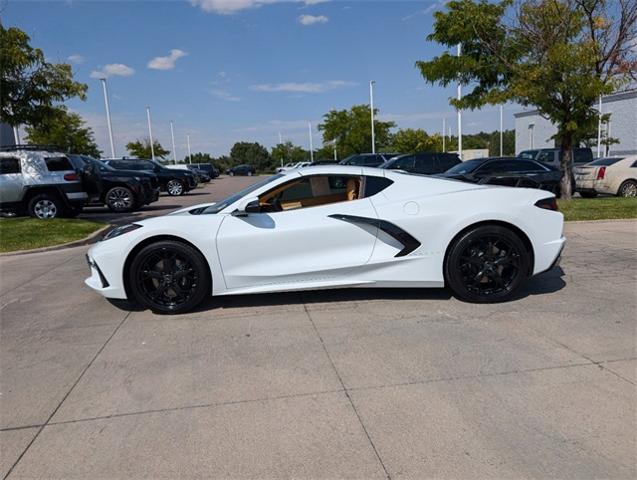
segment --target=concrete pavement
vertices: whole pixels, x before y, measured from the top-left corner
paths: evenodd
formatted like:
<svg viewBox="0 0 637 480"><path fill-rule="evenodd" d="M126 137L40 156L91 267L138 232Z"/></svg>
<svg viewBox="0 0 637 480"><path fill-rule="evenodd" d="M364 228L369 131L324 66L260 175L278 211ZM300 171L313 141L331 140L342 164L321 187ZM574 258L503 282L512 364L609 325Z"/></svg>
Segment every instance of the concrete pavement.
<svg viewBox="0 0 637 480"><path fill-rule="evenodd" d="M216 298L199 311L178 317L156 316L149 312L119 310L81 284L88 271L83 256L86 248L0 259L0 469L11 478L481 478L636 478L636 431L637 221L568 224L563 273L555 270L529 281L516 301L495 305L467 305L438 290L342 290Z"/></svg>

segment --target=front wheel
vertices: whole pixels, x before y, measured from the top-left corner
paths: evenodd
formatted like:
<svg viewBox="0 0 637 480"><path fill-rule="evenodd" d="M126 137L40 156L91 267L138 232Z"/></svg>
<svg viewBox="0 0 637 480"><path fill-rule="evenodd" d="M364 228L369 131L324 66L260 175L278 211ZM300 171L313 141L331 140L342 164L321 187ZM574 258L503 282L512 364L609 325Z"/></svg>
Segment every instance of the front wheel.
<svg viewBox="0 0 637 480"><path fill-rule="evenodd" d="M165 314L183 313L191 310L203 301L205 297L209 295L211 282L206 260L197 250L186 244L176 241L161 241L144 247L133 259L129 272L129 287L135 301L156 313Z"/></svg>
<svg viewBox="0 0 637 480"><path fill-rule="evenodd" d="M445 281L456 297L462 300L477 303L490 303L508 300L528 274L530 262L528 254L520 238L508 228L497 226L483 226L471 229L464 233L450 246L444 267Z"/></svg>
<svg viewBox="0 0 637 480"><path fill-rule="evenodd" d="M618 191L618 196L623 197L637 197L637 182L634 180L627 180L622 183Z"/></svg>
<svg viewBox="0 0 637 480"><path fill-rule="evenodd" d="M183 184L178 180L172 179L174 180L170 180L167 184L167 193L172 196L179 196L184 194L185 190Z"/></svg>

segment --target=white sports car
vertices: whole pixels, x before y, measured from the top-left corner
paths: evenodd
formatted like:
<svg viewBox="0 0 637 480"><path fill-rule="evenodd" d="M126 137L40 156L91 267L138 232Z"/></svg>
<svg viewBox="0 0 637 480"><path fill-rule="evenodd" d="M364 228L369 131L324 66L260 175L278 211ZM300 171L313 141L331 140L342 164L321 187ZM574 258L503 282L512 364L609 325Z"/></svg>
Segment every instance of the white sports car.
<svg viewBox="0 0 637 480"><path fill-rule="evenodd" d="M410 174L398 171L353 166L325 165L274 175L216 203L203 204L117 228L89 250L87 258L92 273L85 283L107 298L132 300L159 313L180 313L192 309L210 295L225 295L348 287L449 287L458 298L475 303L507 300L527 277L547 270L557 263L564 244L562 214L558 212L554 195L543 190L476 185L453 180Z"/></svg>

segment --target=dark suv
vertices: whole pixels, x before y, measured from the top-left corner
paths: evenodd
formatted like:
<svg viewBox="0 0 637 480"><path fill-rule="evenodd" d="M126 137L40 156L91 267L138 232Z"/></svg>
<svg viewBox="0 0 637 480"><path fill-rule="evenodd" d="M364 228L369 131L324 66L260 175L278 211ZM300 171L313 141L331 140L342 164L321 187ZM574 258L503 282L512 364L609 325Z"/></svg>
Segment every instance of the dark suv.
<svg viewBox="0 0 637 480"><path fill-rule="evenodd" d="M213 164L209 163L194 163L188 165L188 169L196 169L201 170L207 174L211 179L213 179L219 176L219 172Z"/></svg>
<svg viewBox="0 0 637 480"><path fill-rule="evenodd" d="M153 160L123 158L121 159L106 159L102 161L112 167L118 170L141 171L154 173L158 177L161 190L166 192L172 196L179 196L189 191L197 186L195 176L190 172L186 170L170 169Z"/></svg>
<svg viewBox="0 0 637 480"><path fill-rule="evenodd" d="M393 153L364 153L362 154L357 154L351 155L340 162L341 165L350 165L372 167L378 167L382 165L390 159L394 157L399 154Z"/></svg>
<svg viewBox="0 0 637 480"><path fill-rule="evenodd" d="M155 174L142 171L135 171L117 170L95 159L82 155L72 154L68 156L81 177L86 191L89 195L89 203L95 205L106 205L112 212L129 212L156 201L159 195L159 180Z"/></svg>
<svg viewBox="0 0 637 480"><path fill-rule="evenodd" d="M456 153L418 153L414 154L406 154L397 156L393 158L380 168L406 171L410 173L425 174L435 174L443 172L462 162Z"/></svg>
<svg viewBox="0 0 637 480"><path fill-rule="evenodd" d="M245 164L242 164L232 167L225 172L231 176L239 175L243 175L252 176L257 172L253 166Z"/></svg>

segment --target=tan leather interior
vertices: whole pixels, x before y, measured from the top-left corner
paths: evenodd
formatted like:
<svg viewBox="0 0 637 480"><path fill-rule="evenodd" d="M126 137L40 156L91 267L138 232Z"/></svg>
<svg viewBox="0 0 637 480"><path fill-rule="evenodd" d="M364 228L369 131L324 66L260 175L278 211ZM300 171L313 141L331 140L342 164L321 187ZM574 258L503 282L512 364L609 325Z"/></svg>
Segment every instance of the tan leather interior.
<svg viewBox="0 0 637 480"><path fill-rule="evenodd" d="M289 200L280 200L280 206L282 210L288 210L322 205L339 202L355 200L359 198L361 187L361 179L353 177L348 179L345 192L331 193L331 189L328 176L318 176L314 177L309 177L309 181L312 193L312 197ZM260 205L264 205L273 204L277 198L280 198L282 193L291 188L308 179L301 178L280 186L261 196L259 200Z"/></svg>

